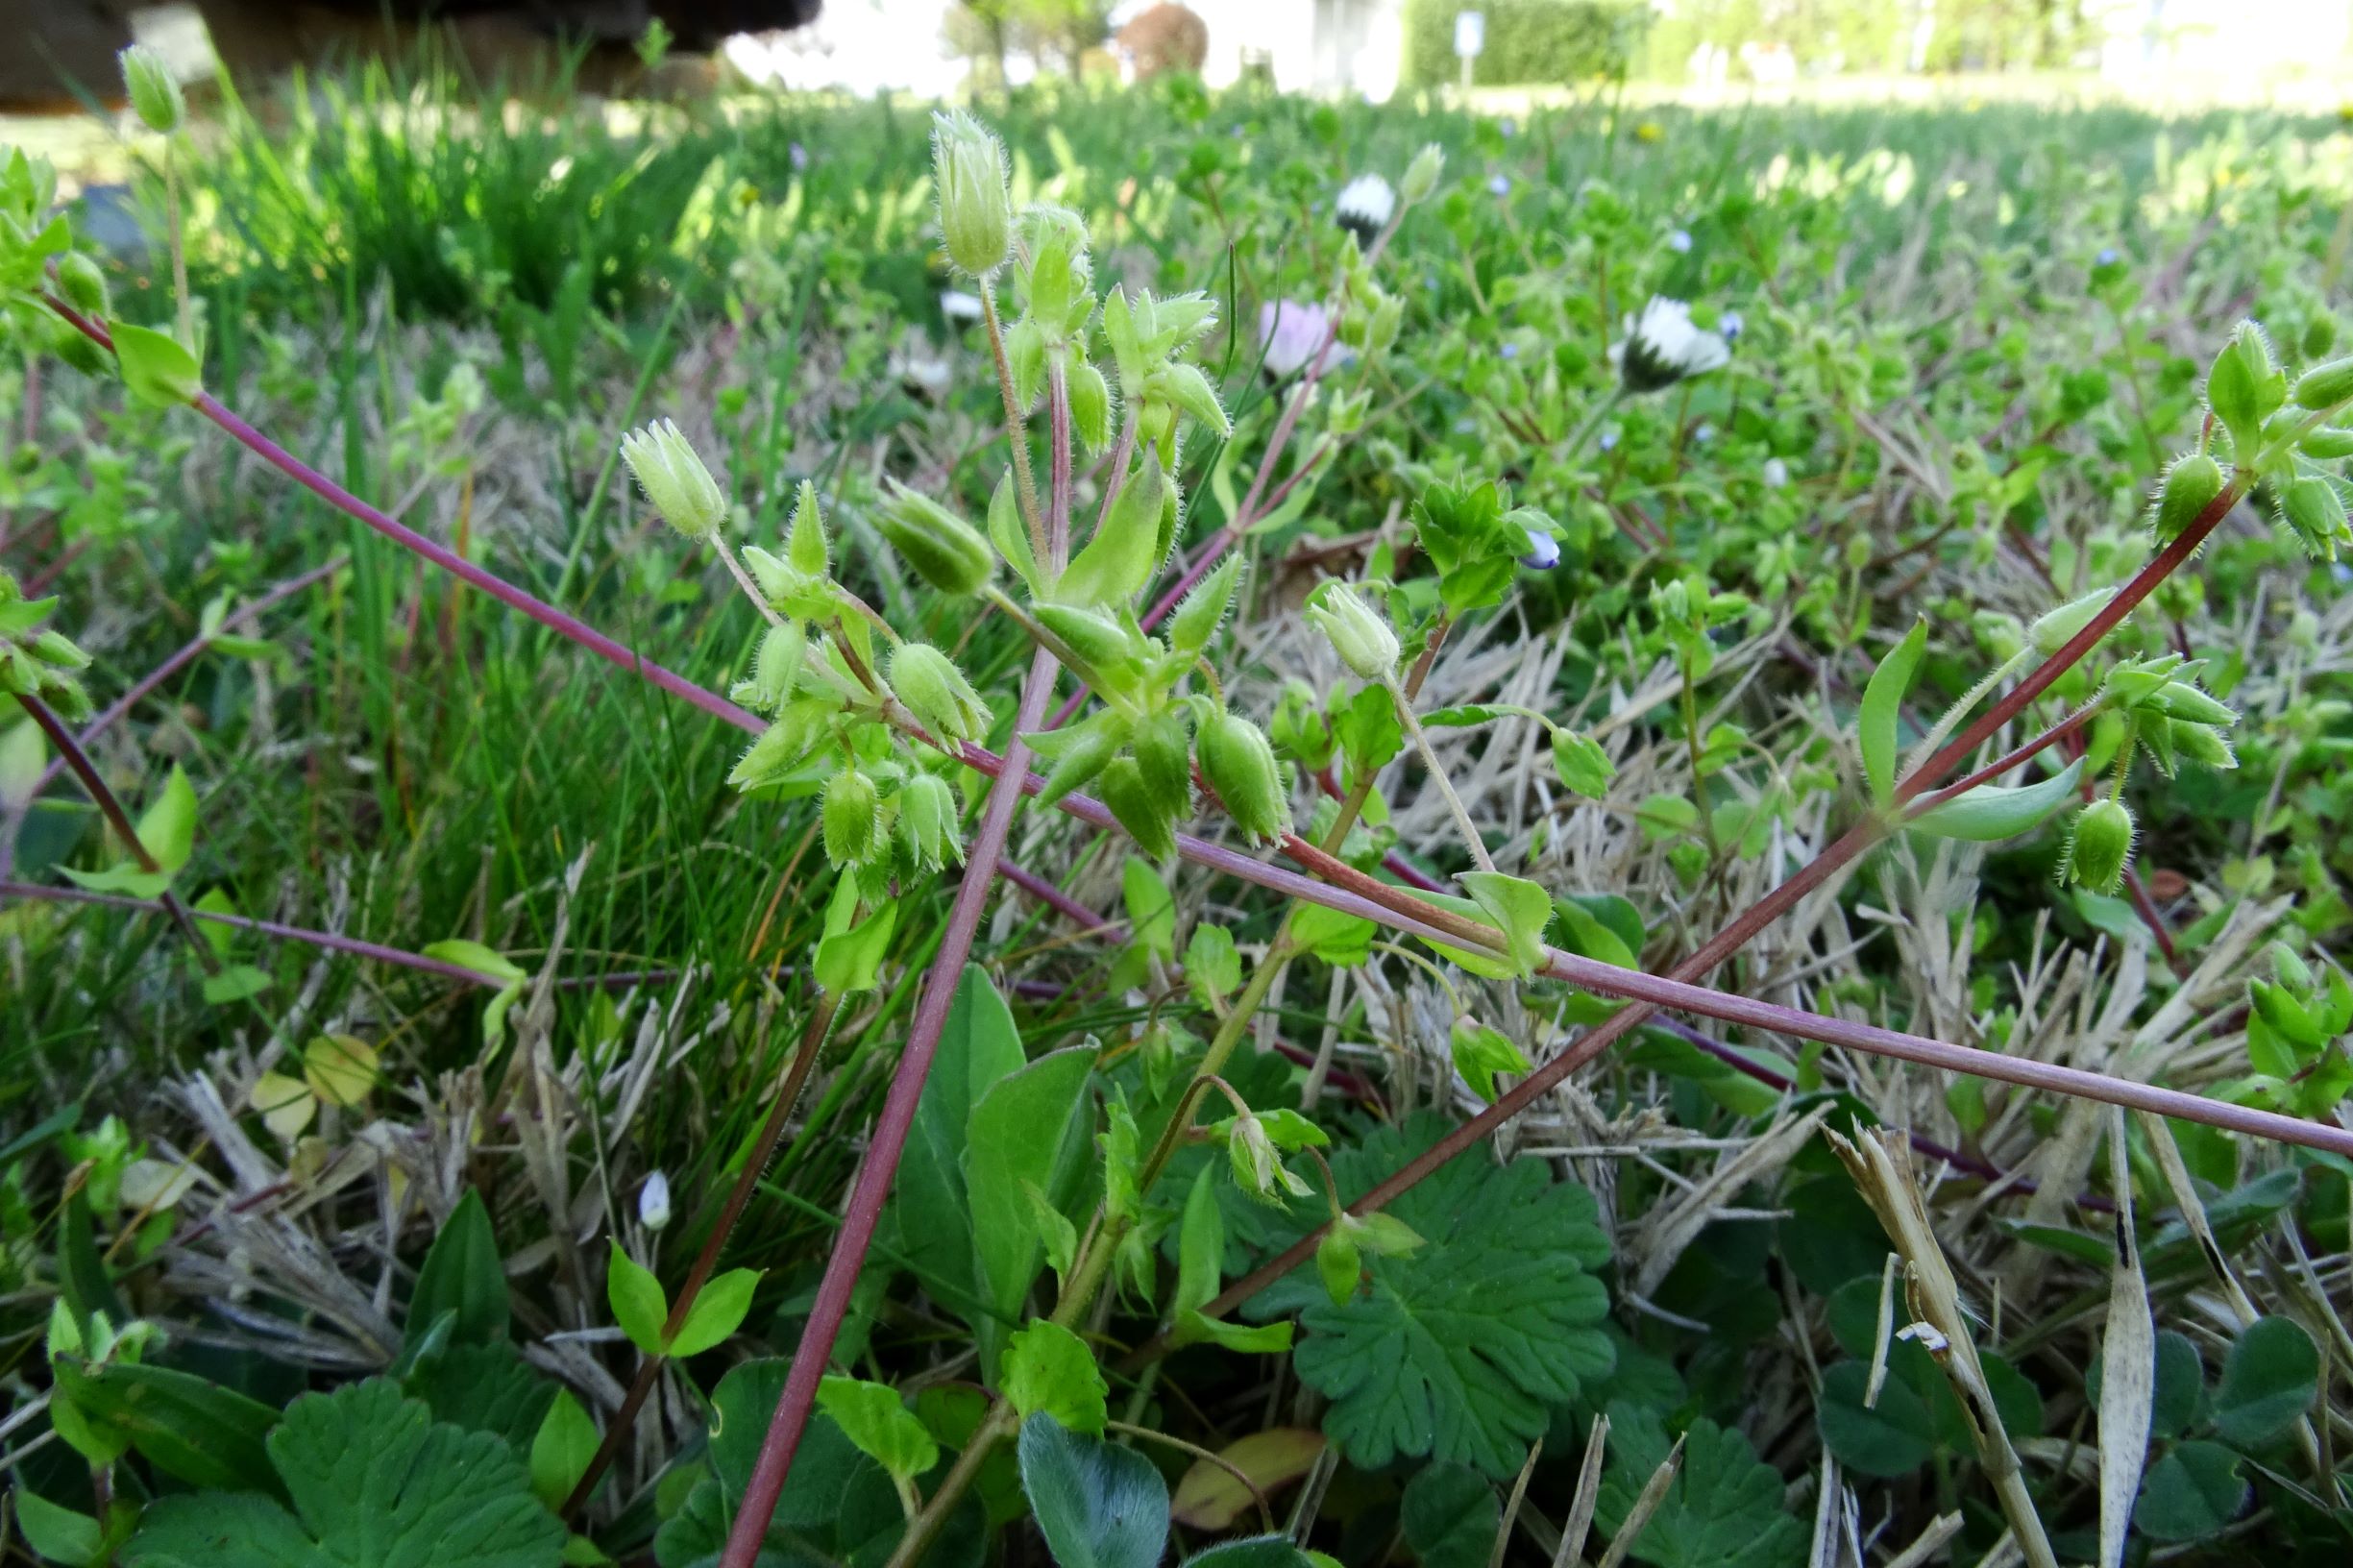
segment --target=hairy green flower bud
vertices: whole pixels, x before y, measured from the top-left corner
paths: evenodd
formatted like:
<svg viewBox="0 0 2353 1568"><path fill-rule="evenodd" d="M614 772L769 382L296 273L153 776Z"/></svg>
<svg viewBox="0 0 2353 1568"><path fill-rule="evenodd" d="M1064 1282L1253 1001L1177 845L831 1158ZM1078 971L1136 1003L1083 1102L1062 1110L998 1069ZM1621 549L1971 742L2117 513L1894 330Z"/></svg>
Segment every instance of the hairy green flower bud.
<svg viewBox="0 0 2353 1568"><path fill-rule="evenodd" d="M2201 453L2182 456L2168 469L2154 511L2153 532L2161 545L2177 537L2222 493L2228 479L2224 471L2213 457Z"/></svg>
<svg viewBox="0 0 2353 1568"><path fill-rule="evenodd" d="M2181 720L2168 720L2166 723L2168 743L2179 758L2218 771L2236 770L2238 764L2234 749L2225 731L2216 724Z"/></svg>
<svg viewBox="0 0 2353 1568"><path fill-rule="evenodd" d="M61 291L69 303L86 315L100 319L110 314L108 285L102 270L89 256L71 251L59 261L57 274Z"/></svg>
<svg viewBox="0 0 2353 1568"><path fill-rule="evenodd" d="M1004 150L997 138L966 113L957 111L934 114L934 175L940 221L948 256L956 267L976 279L985 279L1006 261L1011 250L1013 212L1009 192Z"/></svg>
<svg viewBox="0 0 2353 1568"><path fill-rule="evenodd" d="M1110 443L1114 421L1110 389L1104 374L1091 363L1082 361L1069 367L1066 378L1073 431L1090 453L1099 453Z"/></svg>
<svg viewBox="0 0 2353 1568"><path fill-rule="evenodd" d="M786 552L792 570L806 578L817 579L826 577L830 569L829 549L821 502L814 482L804 479L797 489L794 509L788 524Z"/></svg>
<svg viewBox="0 0 2353 1568"><path fill-rule="evenodd" d="M2073 821L2061 865L2062 879L2102 894L2112 894L2120 882L2132 855L2135 833L2133 815L2120 801L2104 797L2082 807Z"/></svg>
<svg viewBox="0 0 2353 1568"><path fill-rule="evenodd" d="M1240 554L1230 552L1223 563L1195 586L1179 604L1169 622L1169 635L1172 649L1188 655L1197 654L1207 646L1231 606L1239 575Z"/></svg>
<svg viewBox="0 0 2353 1568"><path fill-rule="evenodd" d="M1436 142L1425 145L1409 165L1400 184L1400 196L1408 206L1420 203L1433 194L1443 172L1445 158L1443 150Z"/></svg>
<svg viewBox="0 0 2353 1568"><path fill-rule="evenodd" d="M984 736L991 719L990 710L951 658L937 648L921 643L902 643L890 653L886 676L903 704L944 746Z"/></svg>
<svg viewBox="0 0 2353 1568"><path fill-rule="evenodd" d="M160 54L147 45L135 44L121 51L118 57L129 101L137 117L152 131L166 135L179 130L185 118L185 103L182 88Z"/></svg>
<svg viewBox="0 0 2353 1568"><path fill-rule="evenodd" d="M1037 799L1041 808L1049 807L1097 775L1126 743L1130 732L1127 719L1115 712L1105 712L1080 723L1023 737L1032 747L1053 763Z"/></svg>
<svg viewBox="0 0 2353 1568"><path fill-rule="evenodd" d="M722 486L674 424L668 420L655 422L624 437L620 453L656 512L679 533L691 539L708 539L718 532L728 517L728 502Z"/></svg>
<svg viewBox="0 0 2353 1568"><path fill-rule="evenodd" d="M2028 627L2028 637L2036 651L2047 658L2057 653L2092 622L2114 597L2114 590L2103 588L2093 592L2045 613Z"/></svg>
<svg viewBox="0 0 2353 1568"><path fill-rule="evenodd" d="M2230 430L2243 461L2253 455L2252 449L2264 421L2285 402L2287 390L2284 373L2277 368L2267 340L2255 323L2243 321L2218 355L2209 372L2205 398L2216 416Z"/></svg>
<svg viewBox="0 0 2353 1568"><path fill-rule="evenodd" d="M2281 984L2298 992L2310 992L2314 988L2314 974L2304 960L2283 941L2275 940L2267 945L2266 952Z"/></svg>
<svg viewBox="0 0 2353 1568"><path fill-rule="evenodd" d="M1143 651L1126 628L1109 618L1085 609L1060 604L1040 604L1033 612L1042 625L1064 644L1092 673L1117 684L1120 672Z"/></svg>
<svg viewBox="0 0 2353 1568"><path fill-rule="evenodd" d="M772 713L791 698L805 665L806 634L797 621L769 628L757 651L749 679L736 683L729 692L732 699L762 713Z"/></svg>
<svg viewBox="0 0 2353 1568"><path fill-rule="evenodd" d="M1317 1244L1315 1262L1319 1277L1335 1306L1345 1306L1353 1299L1361 1283L1362 1268L1360 1249L1345 1225L1336 1222Z"/></svg>
<svg viewBox="0 0 2353 1568"><path fill-rule="evenodd" d="M965 855L958 827L959 815L952 786L935 775L924 773L913 778L899 794L897 829L913 862L926 870L938 870L949 857L961 865Z"/></svg>
<svg viewBox="0 0 2353 1568"><path fill-rule="evenodd" d="M991 578L995 554L980 532L938 503L894 480L890 497L876 520L881 532L918 576L941 592L961 596L974 594Z"/></svg>
<svg viewBox="0 0 2353 1568"><path fill-rule="evenodd" d="M1362 679L1385 682L1393 677L1401 648L1396 636L1385 621L1346 584L1335 579L1323 583L1307 600L1306 617L1323 631L1345 664Z"/></svg>
<svg viewBox="0 0 2353 1568"><path fill-rule="evenodd" d="M2347 509L2341 495L2331 480L2310 474L2295 478L2281 491L2280 506L2282 519L2313 555L2333 557L2337 545L2347 538Z"/></svg>
<svg viewBox="0 0 2353 1568"><path fill-rule="evenodd" d="M1160 811L1171 817L1189 814L1192 804L1191 778L1191 747L1183 711L1171 709L1140 721L1134 730L1133 750L1146 796Z"/></svg>
<svg viewBox="0 0 2353 1568"><path fill-rule="evenodd" d="M1267 738L1254 723L1229 712L1218 711L1201 725L1196 745L1203 774L1244 835L1254 842L1271 841L1289 829L1290 818L1282 774Z"/></svg>
<svg viewBox="0 0 2353 1568"><path fill-rule="evenodd" d="M1177 852L1172 820L1144 780L1140 767L1132 757L1117 757L1105 766L1096 782L1097 794L1120 825L1153 861L1166 861Z"/></svg>
<svg viewBox="0 0 2353 1568"><path fill-rule="evenodd" d="M2353 430L2331 427L2322 427L2309 432L2298 442L2298 450L2305 455L2319 461L2337 461L2353 455Z"/></svg>
<svg viewBox="0 0 2353 1568"><path fill-rule="evenodd" d="M822 700L806 699L785 703L770 726L750 744L727 777L729 785L747 792L783 779L804 760L825 731L825 725L835 710Z"/></svg>
<svg viewBox="0 0 2353 1568"><path fill-rule="evenodd" d="M881 846L880 800L875 783L855 767L847 767L835 773L823 788L821 814L823 844L828 860L838 869L851 868L871 859Z"/></svg>
<svg viewBox="0 0 2353 1568"><path fill-rule="evenodd" d="M2301 407L2312 410L2327 409L2353 400L2353 356L2345 356L2313 367L2301 375L2294 384L2292 395L2294 402Z"/></svg>

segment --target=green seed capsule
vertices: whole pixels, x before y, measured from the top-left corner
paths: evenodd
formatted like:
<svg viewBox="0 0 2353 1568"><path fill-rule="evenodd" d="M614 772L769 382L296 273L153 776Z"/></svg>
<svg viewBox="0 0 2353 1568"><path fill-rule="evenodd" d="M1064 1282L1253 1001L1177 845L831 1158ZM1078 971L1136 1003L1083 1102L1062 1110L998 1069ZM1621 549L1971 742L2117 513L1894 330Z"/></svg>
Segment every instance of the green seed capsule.
<svg viewBox="0 0 2353 1568"><path fill-rule="evenodd" d="M953 790L945 781L932 774L919 774L899 793L897 831L913 861L923 870L939 870L948 857L962 863L964 856L958 826L959 817Z"/></svg>
<svg viewBox="0 0 2353 1568"><path fill-rule="evenodd" d="M110 313L107 282L102 270L89 256L77 252L67 254L58 264L58 279L61 291L71 305L86 315L102 318Z"/></svg>
<svg viewBox="0 0 2353 1568"><path fill-rule="evenodd" d="M2037 652L2047 657L2056 654L2078 633L2091 624L2114 596L2114 590L2099 589L2047 612L2030 625L2027 634Z"/></svg>
<svg viewBox="0 0 2353 1568"><path fill-rule="evenodd" d="M2204 453L2194 453L2181 458L2169 468L2155 509L2153 527L2156 538L2162 545L2178 537L2222 492L2228 479L2219 464Z"/></svg>
<svg viewBox="0 0 2353 1568"><path fill-rule="evenodd" d="M1309 620L1322 629L1345 664L1361 678L1368 680L1387 680L1393 676L1400 650L1398 639L1385 621L1345 584L1331 580L1310 597L1306 612Z"/></svg>
<svg viewBox="0 0 2353 1568"><path fill-rule="evenodd" d="M150 130L166 135L178 130L185 118L185 103L182 88L160 54L147 45L135 44L121 51L118 57L129 100L136 115Z"/></svg>
<svg viewBox="0 0 2353 1568"><path fill-rule="evenodd" d="M1269 842L1290 829L1290 815L1281 772L1266 736L1253 723L1230 713L1220 712L1202 726L1198 738L1198 754L1204 775L1244 835L1254 842Z"/></svg>
<svg viewBox="0 0 2353 1568"><path fill-rule="evenodd" d="M888 679L900 700L939 741L949 743L971 740L985 734L991 719L990 710L948 655L928 644L904 643L892 651L887 668Z"/></svg>
<svg viewBox="0 0 2353 1568"><path fill-rule="evenodd" d="M880 530L912 570L937 590L955 595L974 594L989 580L993 565L993 551L979 531L936 502L893 480L891 497L876 520Z"/></svg>
<svg viewBox="0 0 2353 1568"><path fill-rule="evenodd" d="M934 175L942 232L949 257L958 269L975 278L985 278L1005 262L1011 251L1013 216L1003 145L975 120L960 111L934 115Z"/></svg>
<svg viewBox="0 0 2353 1568"><path fill-rule="evenodd" d="M2281 511L2283 520L2315 555L2331 554L2347 530L2347 512L2345 504L2333 482L2309 474L2289 484L2281 494Z"/></svg>
<svg viewBox="0 0 2353 1568"><path fill-rule="evenodd" d="M1353 1299L1361 1282L1361 1262L1360 1250L1355 1238L1340 1225L1335 1224L1317 1245L1315 1260L1318 1275L1335 1305L1344 1306Z"/></svg>
<svg viewBox="0 0 2353 1568"><path fill-rule="evenodd" d="M1175 855L1176 845L1173 825L1145 784L1140 767L1132 757L1118 757L1104 768L1097 781L1097 793L1119 823L1153 861L1164 861Z"/></svg>
<svg viewBox="0 0 2353 1568"><path fill-rule="evenodd" d="M860 865L871 858L880 846L880 803L876 785L854 766L838 772L824 786L821 815L824 847L829 861L838 869Z"/></svg>
<svg viewBox="0 0 2353 1568"><path fill-rule="evenodd" d="M1157 809L1171 817L1189 815L1192 806L1191 776L1191 746L1183 713L1171 710L1140 722L1134 733L1134 751L1143 786Z"/></svg>
<svg viewBox="0 0 2353 1568"><path fill-rule="evenodd" d="M2118 887L2131 859L2135 834L2133 814L2120 801L2104 797L2083 807L2074 820L2061 868L2063 879L2102 894L2111 894Z"/></svg>
<svg viewBox="0 0 2353 1568"><path fill-rule="evenodd" d="M2299 377L2293 388L2293 399L2297 404L2307 409L2330 408L2353 399L2353 356L2344 356L2312 368Z"/></svg>

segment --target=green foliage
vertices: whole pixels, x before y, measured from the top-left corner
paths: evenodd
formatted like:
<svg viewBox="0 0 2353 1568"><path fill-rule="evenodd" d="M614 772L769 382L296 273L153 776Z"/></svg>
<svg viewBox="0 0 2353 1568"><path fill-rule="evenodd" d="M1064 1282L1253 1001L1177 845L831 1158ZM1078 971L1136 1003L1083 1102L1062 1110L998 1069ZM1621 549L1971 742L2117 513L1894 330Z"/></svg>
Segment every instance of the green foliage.
<svg viewBox="0 0 2353 1568"><path fill-rule="evenodd" d="M1484 49L1474 64L1473 82L1483 86L1575 83L1624 72L1637 55L1650 13L1645 8L1611 0L1484 0L1476 8L1486 16ZM1417 86L1441 86L1459 80L1459 64L1455 54L1455 16L1462 8L1448 0L1409 0L1404 12L1406 81Z"/></svg>
<svg viewBox="0 0 2353 1568"><path fill-rule="evenodd" d="M407 1312L407 1335L412 1345L447 1313L451 1318L451 1343L503 1344L511 1314L510 1294L488 1212L478 1191L469 1188L434 1237L418 1271Z"/></svg>
<svg viewBox="0 0 2353 1568"><path fill-rule="evenodd" d="M1169 1500L1165 1482L1151 1462L1134 1451L1065 1430L1050 1414L1040 1413L1023 1420L1018 1441L1022 1481L1041 1532L1059 1568L1156 1568L1164 1554L1169 1525Z"/></svg>
<svg viewBox="0 0 2353 1568"><path fill-rule="evenodd" d="M1333 1303L1315 1281L1293 1275L1251 1303L1254 1316L1298 1310L1302 1335L1294 1360L1301 1379L1333 1402L1324 1421L1326 1433L1360 1465L1423 1455L1474 1466L1492 1477L1509 1478L1546 1427L1548 1407L1575 1398L1582 1379L1605 1375L1614 1360L1609 1342L1597 1327L1606 1308L1604 1286L1592 1274L1609 1256L1591 1195L1574 1184L1555 1183L1539 1161L1517 1161L1500 1167L1465 1159L1449 1164L1392 1207L1428 1244L1407 1255L1371 1260L1369 1289L1345 1303ZM1440 1135L1442 1124L1421 1115L1402 1127L1375 1132L1332 1161L1343 1199L1352 1198Z"/></svg>
<svg viewBox="0 0 2353 1568"><path fill-rule="evenodd" d="M432 1421L427 1409L386 1380L375 1379L295 1400L268 1441L269 1456L291 1509L272 1497L252 1492L208 1491L162 1499L148 1510L124 1555L132 1568L227 1568L233 1564L315 1568L462 1558L484 1568L554 1568L565 1531L532 1495L530 1477L522 1462L495 1437Z"/></svg>
<svg viewBox="0 0 2353 1568"><path fill-rule="evenodd" d="M1781 1476L1759 1459L1745 1436L1703 1417L1686 1431L1680 1465L1661 1501L1631 1548L1634 1558L1665 1568L1773 1568L1803 1561L1808 1533L1805 1524L1783 1510ZM1609 1448L1595 1514L1597 1526L1613 1533L1673 1445L1657 1413L1620 1402L1610 1408Z"/></svg>

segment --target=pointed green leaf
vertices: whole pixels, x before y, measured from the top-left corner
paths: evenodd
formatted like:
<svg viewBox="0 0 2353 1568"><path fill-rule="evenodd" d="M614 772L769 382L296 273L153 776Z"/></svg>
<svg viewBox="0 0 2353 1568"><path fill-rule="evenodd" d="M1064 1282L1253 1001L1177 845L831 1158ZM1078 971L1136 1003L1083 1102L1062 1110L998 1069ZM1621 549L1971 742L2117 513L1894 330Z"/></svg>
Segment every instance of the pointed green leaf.
<svg viewBox="0 0 2353 1568"><path fill-rule="evenodd" d="M712 1278L698 1294L679 1330L668 1348L670 1355L681 1358L701 1354L729 1338L740 1327L749 1311L762 1271L739 1267Z"/></svg>
<svg viewBox="0 0 2353 1568"><path fill-rule="evenodd" d="M1899 646L1882 659L1870 679L1859 709L1858 736L1866 776L1875 805L1884 810L1893 802L1901 706L1924 651L1928 626L1924 619L1917 622Z"/></svg>
<svg viewBox="0 0 2353 1568"><path fill-rule="evenodd" d="M652 1273L627 1257L616 1239L609 1239L607 1296L616 1322L638 1349L648 1357L665 1354L663 1332L669 1310L665 1292Z"/></svg>
<svg viewBox="0 0 2353 1568"><path fill-rule="evenodd" d="M2017 787L1983 785L1909 819L1905 825L1936 836L1973 842L1996 842L2031 830L2075 796L2084 759L2077 758L2059 773L2035 784Z"/></svg>

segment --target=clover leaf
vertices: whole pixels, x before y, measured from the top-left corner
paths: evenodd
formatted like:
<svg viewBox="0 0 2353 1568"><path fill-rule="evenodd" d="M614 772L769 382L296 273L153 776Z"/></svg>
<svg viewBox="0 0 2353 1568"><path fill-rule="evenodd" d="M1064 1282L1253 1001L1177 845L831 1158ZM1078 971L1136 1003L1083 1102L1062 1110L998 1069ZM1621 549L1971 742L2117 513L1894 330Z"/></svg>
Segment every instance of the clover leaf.
<svg viewBox="0 0 2353 1568"><path fill-rule="evenodd" d="M1452 1161L1387 1210L1428 1242L1406 1256L1367 1258L1370 1287L1336 1305L1310 1270L1297 1270L1254 1299L1244 1310L1258 1318L1298 1311L1303 1335L1294 1357L1301 1379L1332 1401L1324 1430L1362 1468L1425 1455L1469 1464L1497 1479L1511 1477L1549 1424L1551 1408L1576 1398L1581 1380L1607 1374L1614 1349L1601 1326L1607 1306L1604 1286L1589 1271L1607 1260L1608 1242L1591 1194L1576 1184L1556 1183L1541 1161L1518 1161L1500 1167L1476 1158ZM1332 1160L1343 1198L1357 1197L1444 1133L1444 1119L1422 1114L1401 1127L1380 1129Z"/></svg>
<svg viewBox="0 0 2353 1568"><path fill-rule="evenodd" d="M257 1493L210 1491L162 1498L149 1510L123 1557L134 1568L335 1568L462 1560L474 1568L555 1568L567 1532L532 1494L526 1465L500 1437L433 1421L424 1403L404 1397L397 1383L376 1377L328 1393L299 1397L270 1434L266 1448L293 1508Z"/></svg>

